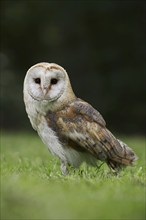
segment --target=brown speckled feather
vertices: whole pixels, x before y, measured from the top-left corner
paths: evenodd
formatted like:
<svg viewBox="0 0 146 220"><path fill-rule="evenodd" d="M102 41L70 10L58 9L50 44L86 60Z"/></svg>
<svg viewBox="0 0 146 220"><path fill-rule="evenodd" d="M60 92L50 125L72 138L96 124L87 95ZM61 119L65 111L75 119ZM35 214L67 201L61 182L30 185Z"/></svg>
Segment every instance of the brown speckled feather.
<svg viewBox="0 0 146 220"><path fill-rule="evenodd" d="M106 162L113 169L118 169L122 165L130 165L136 158L134 152L124 144L119 142L111 133L105 126L106 126L105 122L103 118L98 111L95 110L92 106L85 102L79 99L77 99L62 110L55 113L49 112L46 117L49 125L58 135L60 140L65 146L73 148L77 151L84 151L88 152L98 159Z"/></svg>

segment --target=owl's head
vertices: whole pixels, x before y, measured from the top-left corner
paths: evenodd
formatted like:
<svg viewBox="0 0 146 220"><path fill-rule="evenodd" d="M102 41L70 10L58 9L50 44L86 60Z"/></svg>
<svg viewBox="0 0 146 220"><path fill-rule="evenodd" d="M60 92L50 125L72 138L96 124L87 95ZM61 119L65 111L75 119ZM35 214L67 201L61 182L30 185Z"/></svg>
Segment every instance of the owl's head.
<svg viewBox="0 0 146 220"><path fill-rule="evenodd" d="M24 82L24 96L26 92L33 99L36 101L44 101L53 102L57 100L62 97L64 99L69 98L69 96L74 96L74 94L71 87L69 78L65 69L58 65L53 63L38 63L30 68L27 72Z"/></svg>

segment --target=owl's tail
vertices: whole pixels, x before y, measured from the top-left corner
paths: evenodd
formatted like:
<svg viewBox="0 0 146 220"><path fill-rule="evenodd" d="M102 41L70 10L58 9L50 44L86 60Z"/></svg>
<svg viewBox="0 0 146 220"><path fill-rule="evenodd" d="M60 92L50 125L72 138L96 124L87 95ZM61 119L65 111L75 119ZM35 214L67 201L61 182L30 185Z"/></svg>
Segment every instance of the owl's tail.
<svg viewBox="0 0 146 220"><path fill-rule="evenodd" d="M116 147L119 148L115 150L118 152L118 157L114 158L113 156L112 160L110 157L107 162L107 163L110 168L114 171L116 172L120 170L121 168L129 165L133 165L133 164L138 158L137 156L132 149L127 146L126 144L121 141L117 139L117 140L119 144L120 145Z"/></svg>

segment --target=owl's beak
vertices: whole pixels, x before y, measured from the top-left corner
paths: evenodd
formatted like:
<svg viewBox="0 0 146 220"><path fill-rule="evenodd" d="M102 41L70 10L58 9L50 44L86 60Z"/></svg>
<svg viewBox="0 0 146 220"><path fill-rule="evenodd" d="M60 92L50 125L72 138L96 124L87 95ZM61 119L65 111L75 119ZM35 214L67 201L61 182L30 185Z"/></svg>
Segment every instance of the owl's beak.
<svg viewBox="0 0 146 220"><path fill-rule="evenodd" d="M44 95L45 97L48 92L48 88L44 87L42 90L42 91Z"/></svg>

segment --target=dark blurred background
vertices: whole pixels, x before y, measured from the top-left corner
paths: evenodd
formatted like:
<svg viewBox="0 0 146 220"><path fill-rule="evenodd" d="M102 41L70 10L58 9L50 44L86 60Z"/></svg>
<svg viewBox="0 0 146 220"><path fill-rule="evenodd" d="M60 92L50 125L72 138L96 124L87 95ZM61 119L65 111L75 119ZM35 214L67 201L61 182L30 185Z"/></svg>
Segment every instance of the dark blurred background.
<svg viewBox="0 0 146 220"><path fill-rule="evenodd" d="M1 109L2 129L15 129L30 130L31 127L26 115L23 100L23 80L29 67L41 61L50 62L54 62L64 67L69 74L73 88L77 96L89 102L101 112L107 123L107 127L113 131L125 134L144 134L145 130L145 113L146 109L145 102L145 37L145 30L144 32L145 21L144 17L145 11L145 2L140 0L134 1L91 1L70 1L24 0L14 1L2 0L0 12L1 20L1 47L0 52L1 74Z"/></svg>

